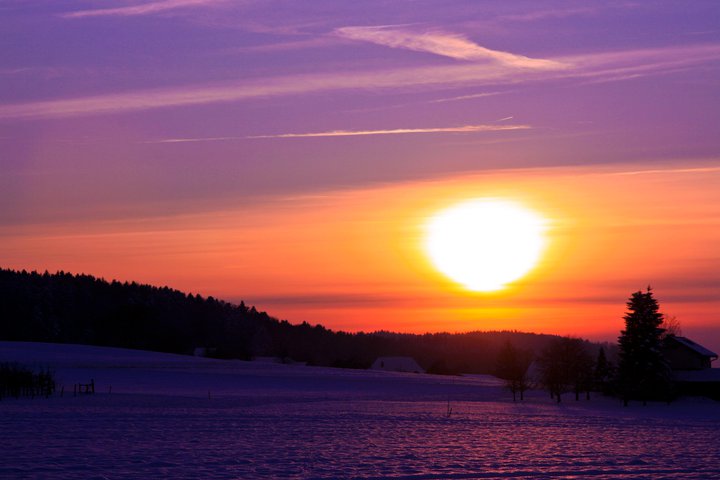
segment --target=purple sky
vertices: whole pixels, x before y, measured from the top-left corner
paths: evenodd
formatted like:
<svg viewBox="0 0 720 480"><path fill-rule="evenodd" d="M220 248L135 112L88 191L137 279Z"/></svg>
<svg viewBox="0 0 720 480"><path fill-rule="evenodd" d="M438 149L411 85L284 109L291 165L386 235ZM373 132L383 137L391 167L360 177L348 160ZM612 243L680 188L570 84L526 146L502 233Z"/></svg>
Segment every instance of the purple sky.
<svg viewBox="0 0 720 480"><path fill-rule="evenodd" d="M715 1L650 4L643 2L404 2L102 1L8 1L0 2L2 42L0 57L0 129L3 173L0 199L4 205L23 203L19 211L2 211L1 224L32 221L44 217L83 218L97 208L112 206L118 215L149 215L203 203L252 202L251 198L285 192L429 177L450 172L530 166L708 159L718 152L718 71L720 55L720 8ZM526 126L531 128L492 132L391 134L354 137L271 138L288 133L449 128L469 125ZM24 186L37 181L43 185L43 196L23 199ZM199 140L195 142L163 143L175 139Z"/></svg>
<svg viewBox="0 0 720 480"><path fill-rule="evenodd" d="M108 1L1 0L0 9L0 242L29 226L81 225L99 221L142 221L182 214L202 214L231 208L257 211L297 195L311 195L518 168L591 167L631 170L640 165L671 169L720 166L720 4L716 1L671 2L433 1L228 1L218 0ZM20 267L16 257L0 255L2 266Z"/></svg>

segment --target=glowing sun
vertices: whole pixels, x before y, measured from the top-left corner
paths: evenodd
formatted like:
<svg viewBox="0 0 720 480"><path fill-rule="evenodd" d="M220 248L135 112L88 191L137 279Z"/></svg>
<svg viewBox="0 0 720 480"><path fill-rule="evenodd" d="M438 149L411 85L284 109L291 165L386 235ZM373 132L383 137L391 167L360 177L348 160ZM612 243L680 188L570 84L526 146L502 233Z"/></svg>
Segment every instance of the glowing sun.
<svg viewBox="0 0 720 480"><path fill-rule="evenodd" d="M536 264L545 246L545 220L534 212L513 202L496 199L475 199L458 204L438 213L430 219L426 226L425 248L433 263L440 272L471 290L487 292L502 289L509 283L527 274Z"/></svg>

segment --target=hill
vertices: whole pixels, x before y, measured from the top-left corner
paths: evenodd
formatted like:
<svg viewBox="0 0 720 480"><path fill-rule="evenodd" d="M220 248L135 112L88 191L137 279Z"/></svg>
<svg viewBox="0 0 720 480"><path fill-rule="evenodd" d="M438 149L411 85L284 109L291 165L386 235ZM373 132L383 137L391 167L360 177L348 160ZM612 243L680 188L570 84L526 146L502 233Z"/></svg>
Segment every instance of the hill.
<svg viewBox="0 0 720 480"><path fill-rule="evenodd" d="M242 302L238 305L213 298L190 294L169 288L100 279L89 275L76 275L60 271L54 274L0 269L0 340L82 344L119 347L190 355L198 347L207 348L211 355L220 358L250 359L257 356L271 356L316 365L367 369L378 356L412 356L431 373L489 373L493 371L500 346L509 340L517 347L538 353L555 335L512 332L429 333L422 335L385 332L363 333L336 332L319 325L302 324L294 325L277 319Z"/></svg>

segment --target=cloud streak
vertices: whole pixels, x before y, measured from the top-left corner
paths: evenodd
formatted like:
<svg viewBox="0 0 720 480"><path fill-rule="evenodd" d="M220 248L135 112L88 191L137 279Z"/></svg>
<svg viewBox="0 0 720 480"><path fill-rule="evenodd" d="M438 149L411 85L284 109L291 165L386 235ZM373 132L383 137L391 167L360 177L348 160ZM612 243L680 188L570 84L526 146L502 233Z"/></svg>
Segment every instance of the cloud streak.
<svg viewBox="0 0 720 480"><path fill-rule="evenodd" d="M202 137L180 138L172 138L147 141L141 143L154 144L189 143L202 142L216 142L255 139L292 138L344 137L355 136L390 135L440 133L472 133L502 131L525 130L533 127L527 125L464 125L466 126L419 128L411 128L376 130L337 130L322 132L298 133L290 133L266 135L244 136Z"/></svg>
<svg viewBox="0 0 720 480"><path fill-rule="evenodd" d="M147 144L162 144L185 143L208 142L218 142L227 141L242 140L247 137L231 136L227 136L225 137L201 137L179 138L170 138L146 141L140 143Z"/></svg>
<svg viewBox="0 0 720 480"><path fill-rule="evenodd" d="M382 90L402 88L442 88L462 86L510 85L547 80L613 78L641 73L646 75L662 73L682 67L720 60L720 45L706 44L687 47L675 47L582 55L560 58L559 63L573 65L571 69L555 70L511 69L496 63L474 63L355 72L329 72L269 78L216 85L195 85L102 94L73 98L0 105L0 119L58 118L87 115L127 113L161 108L232 102L261 98L335 91L358 90Z"/></svg>
<svg viewBox="0 0 720 480"><path fill-rule="evenodd" d="M501 51L493 50L483 47L460 35L434 31L419 33L403 29L382 26L378 27L358 26L337 28L335 34L344 38L372 43L390 47L430 53L459 60L474 61L492 61L508 67L527 69L552 70L567 68L567 66L553 60L537 59Z"/></svg>
<svg viewBox="0 0 720 480"><path fill-rule="evenodd" d="M474 99L487 97L494 96L502 94L507 92L486 92L482 93L473 94L437 99L428 101L427 103L442 103Z"/></svg>
<svg viewBox="0 0 720 480"><path fill-rule="evenodd" d="M288 133L282 134L250 136L245 138L251 139L274 138L302 138L325 137L338 137L380 135L415 134L436 133L470 133L500 131L523 130L530 129L530 125L464 125L466 126L448 127L420 128L389 129L383 130L367 130L355 131L339 130L323 132L303 133Z"/></svg>
<svg viewBox="0 0 720 480"><path fill-rule="evenodd" d="M326 73L295 75L221 85L175 87L104 94L66 99L0 105L0 118L57 118L75 116L132 112L167 107L185 106L239 101L258 98L356 89L360 90L406 88L410 86L435 86L460 85L477 82L490 83L509 81L519 81L519 75L509 79L507 69L489 66L464 65L440 68L428 67L352 73Z"/></svg>
<svg viewBox="0 0 720 480"><path fill-rule="evenodd" d="M60 15L64 18L79 18L103 16L134 16L154 14L182 8L202 6L210 4L219 3L219 0L162 0L135 5L113 8L83 10Z"/></svg>
<svg viewBox="0 0 720 480"><path fill-rule="evenodd" d="M608 173L608 175L625 176L667 174L695 174L720 173L720 167L712 166L708 167L704 166L699 167L677 168L646 169Z"/></svg>

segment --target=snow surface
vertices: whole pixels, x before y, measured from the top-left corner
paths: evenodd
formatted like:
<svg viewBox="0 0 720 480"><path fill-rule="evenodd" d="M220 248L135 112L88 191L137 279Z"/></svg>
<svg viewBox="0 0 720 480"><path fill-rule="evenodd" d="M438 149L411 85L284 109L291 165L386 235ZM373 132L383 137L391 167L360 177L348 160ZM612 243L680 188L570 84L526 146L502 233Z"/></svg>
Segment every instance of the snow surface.
<svg viewBox="0 0 720 480"><path fill-rule="evenodd" d="M556 406L544 392L531 392L525 402L515 404L497 379L487 376L446 377L422 374L348 370L238 361L224 361L185 356L87 346L0 342L0 360L53 368L66 392L48 399L0 400L0 479L114 479L157 478L202 479L305 478L401 478L405 479L456 478L720 478L720 403L702 399L684 399L670 405L660 404L622 406L618 401L602 398L576 402L568 394L562 404ZM97 394L72 396L72 383L85 383L95 379Z"/></svg>

